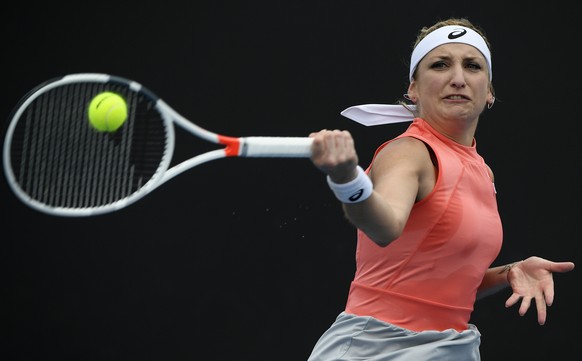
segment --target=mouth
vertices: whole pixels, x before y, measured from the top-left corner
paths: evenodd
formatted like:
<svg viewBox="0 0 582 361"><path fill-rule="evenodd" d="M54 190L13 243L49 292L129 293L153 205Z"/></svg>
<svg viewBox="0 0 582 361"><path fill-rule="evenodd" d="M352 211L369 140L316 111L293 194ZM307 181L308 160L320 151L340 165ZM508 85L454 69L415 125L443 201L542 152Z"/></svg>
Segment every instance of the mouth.
<svg viewBox="0 0 582 361"><path fill-rule="evenodd" d="M450 100L456 101L465 100L469 100L471 99L467 97L462 95L450 95L446 97L445 98L445 99Z"/></svg>

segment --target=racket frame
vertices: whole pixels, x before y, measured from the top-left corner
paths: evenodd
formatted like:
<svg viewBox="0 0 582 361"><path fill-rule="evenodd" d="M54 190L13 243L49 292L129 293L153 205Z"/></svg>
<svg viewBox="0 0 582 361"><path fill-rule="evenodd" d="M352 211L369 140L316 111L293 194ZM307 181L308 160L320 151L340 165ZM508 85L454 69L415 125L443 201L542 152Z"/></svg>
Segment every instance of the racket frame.
<svg viewBox="0 0 582 361"><path fill-rule="evenodd" d="M307 137L235 137L222 135L212 132L197 125L187 119L172 108L164 101L139 83L122 77L97 73L79 73L67 75L44 82L33 89L23 98L12 113L11 120L5 138L3 153L3 164L6 177L9 185L17 197L25 204L38 211L56 216L74 217L93 216L116 211L126 207L142 198L164 183L187 170L207 162L228 157L275 157L306 158L310 157L312 139ZM79 82L110 83L126 86L132 91L140 93L155 102L155 107L162 117L166 133L167 147L163 158L153 176L139 189L126 197L100 206L82 207L62 207L48 205L33 198L21 188L11 167L11 150L12 140L18 121L29 105L42 94L60 86ZM175 165L170 168L175 146L175 134L174 123L193 135L212 143L222 145L223 147L200 154Z"/></svg>

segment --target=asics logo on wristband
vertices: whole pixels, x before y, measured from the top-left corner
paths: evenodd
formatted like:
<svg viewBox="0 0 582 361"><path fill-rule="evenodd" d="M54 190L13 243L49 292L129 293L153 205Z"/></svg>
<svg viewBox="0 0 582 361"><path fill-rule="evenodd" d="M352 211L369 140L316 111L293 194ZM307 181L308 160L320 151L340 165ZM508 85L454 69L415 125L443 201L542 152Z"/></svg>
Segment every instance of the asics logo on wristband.
<svg viewBox="0 0 582 361"><path fill-rule="evenodd" d="M348 200L352 202L354 202L358 200L362 197L364 190L362 187L361 189L360 189L349 197Z"/></svg>
<svg viewBox="0 0 582 361"><path fill-rule="evenodd" d="M340 184L334 183L329 175L327 177L327 181L331 189L339 200L344 203L355 203L365 201L373 192L373 185L370 178L360 166L357 166L357 174L356 178L346 183Z"/></svg>

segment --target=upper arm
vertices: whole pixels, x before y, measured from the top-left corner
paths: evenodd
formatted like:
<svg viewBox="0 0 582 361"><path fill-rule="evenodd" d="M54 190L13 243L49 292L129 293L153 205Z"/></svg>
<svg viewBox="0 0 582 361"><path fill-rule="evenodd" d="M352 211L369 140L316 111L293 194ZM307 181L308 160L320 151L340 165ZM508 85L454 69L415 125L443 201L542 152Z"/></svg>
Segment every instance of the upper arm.
<svg viewBox="0 0 582 361"><path fill-rule="evenodd" d="M374 159L370 172L370 176L374 184L374 188L394 210L396 215L405 223L414 204L423 198L431 192L436 181L436 168L433 162L428 146L420 140L412 137L402 137L389 143L382 149L378 153Z"/></svg>

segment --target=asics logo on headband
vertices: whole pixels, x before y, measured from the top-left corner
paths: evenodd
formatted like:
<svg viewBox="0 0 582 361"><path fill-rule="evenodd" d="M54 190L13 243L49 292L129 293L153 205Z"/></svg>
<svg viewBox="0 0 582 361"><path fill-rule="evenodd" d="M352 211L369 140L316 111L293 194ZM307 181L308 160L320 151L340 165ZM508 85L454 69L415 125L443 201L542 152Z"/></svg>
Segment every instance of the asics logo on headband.
<svg viewBox="0 0 582 361"><path fill-rule="evenodd" d="M456 39L466 34L467 32L467 31L463 29L464 30L456 31L451 32L448 36L449 39Z"/></svg>

